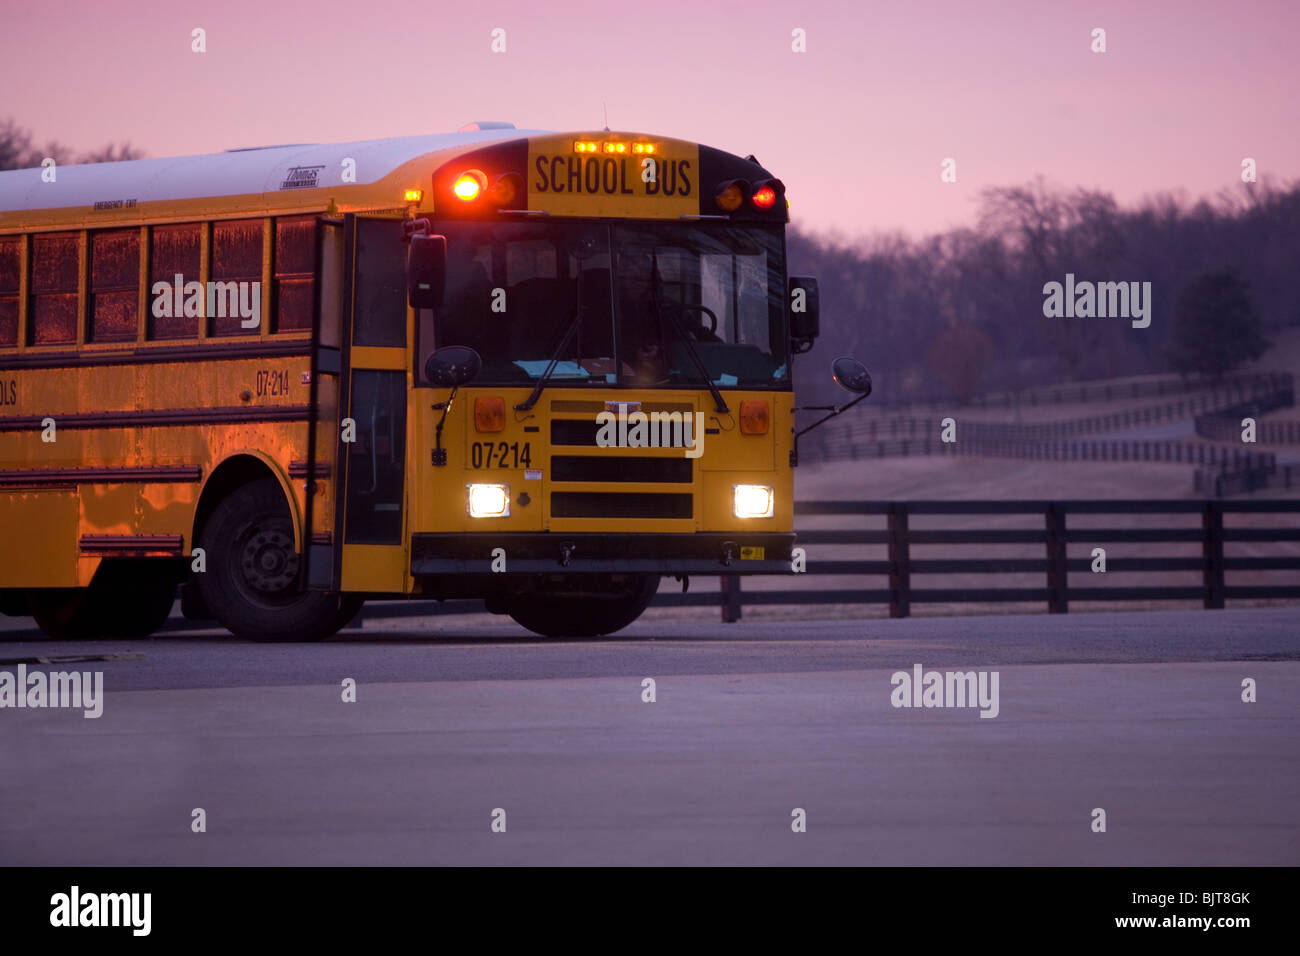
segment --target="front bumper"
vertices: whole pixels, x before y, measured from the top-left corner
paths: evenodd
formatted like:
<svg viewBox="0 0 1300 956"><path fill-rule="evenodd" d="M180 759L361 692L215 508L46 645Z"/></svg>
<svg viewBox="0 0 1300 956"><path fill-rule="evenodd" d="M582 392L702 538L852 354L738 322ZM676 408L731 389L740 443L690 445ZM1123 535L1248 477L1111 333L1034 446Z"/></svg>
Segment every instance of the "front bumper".
<svg viewBox="0 0 1300 956"><path fill-rule="evenodd" d="M412 535L411 575L480 574L493 571L495 549L504 550L504 569L511 573L587 573L650 572L668 574L721 574L790 573L794 533L735 533L713 532L665 534L631 533L484 532L468 534L417 533Z"/></svg>

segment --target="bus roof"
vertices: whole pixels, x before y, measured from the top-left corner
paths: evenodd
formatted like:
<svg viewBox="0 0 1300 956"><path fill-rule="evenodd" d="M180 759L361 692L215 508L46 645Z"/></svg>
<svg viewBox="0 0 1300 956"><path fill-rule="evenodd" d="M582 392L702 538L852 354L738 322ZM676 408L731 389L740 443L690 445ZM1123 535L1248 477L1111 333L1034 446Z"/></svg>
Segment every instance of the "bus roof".
<svg viewBox="0 0 1300 956"><path fill-rule="evenodd" d="M783 184L755 161L689 141L628 131L568 132L516 129L505 124L481 123L450 133L328 144L298 144L236 149L214 154L0 172L0 233L101 230L171 222L327 213L478 218L522 211L559 217L655 219L703 218L734 221L789 222ZM468 197L454 191L455 181L470 175L480 186Z"/></svg>
<svg viewBox="0 0 1300 956"><path fill-rule="evenodd" d="M293 145L238 149L211 154L56 167L54 182L45 182L42 167L0 172L0 225L6 218L3 213L61 209L127 201L133 204L262 194L270 204L274 195L296 187L342 187L375 183L414 158L441 151L466 149L499 141L546 135L547 131L506 128L480 128L450 133L328 144ZM344 182L344 170L352 168L356 179Z"/></svg>

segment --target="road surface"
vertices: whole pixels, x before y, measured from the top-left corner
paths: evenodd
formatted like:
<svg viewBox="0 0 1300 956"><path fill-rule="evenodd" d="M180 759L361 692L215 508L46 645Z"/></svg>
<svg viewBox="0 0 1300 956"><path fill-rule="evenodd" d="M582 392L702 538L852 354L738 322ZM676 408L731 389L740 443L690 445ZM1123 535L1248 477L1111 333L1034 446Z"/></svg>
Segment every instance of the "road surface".
<svg viewBox="0 0 1300 956"><path fill-rule="evenodd" d="M0 619L0 671L103 671L103 716L88 720L76 709L0 709L0 864L871 864L1296 865L1300 855L1300 609L1264 609L720 624L703 608L698 621L651 618L608 640L547 641L493 616L372 619L322 645L254 645L179 622L152 640L66 643L41 640L23 619ZM997 716L983 719L973 707L895 707L892 674L933 670L998 672ZM1241 701L1245 679L1255 681L1257 702ZM194 810L204 811L205 832L193 832ZM348 679L356 682L355 703L343 700ZM1105 832L1095 832L1096 809L1105 810Z"/></svg>

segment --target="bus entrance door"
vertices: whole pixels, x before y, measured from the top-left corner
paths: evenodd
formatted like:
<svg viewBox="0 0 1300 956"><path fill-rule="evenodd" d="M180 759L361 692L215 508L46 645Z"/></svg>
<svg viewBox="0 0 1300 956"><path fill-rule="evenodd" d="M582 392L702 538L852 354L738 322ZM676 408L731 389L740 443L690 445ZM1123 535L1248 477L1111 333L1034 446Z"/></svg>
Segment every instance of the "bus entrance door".
<svg viewBox="0 0 1300 956"><path fill-rule="evenodd" d="M403 593L408 590L409 566L405 544L405 474L408 353L405 254L402 221L347 215L344 223L345 269L342 349L340 358L339 453L341 481L337 500L341 514L334 527L342 529L340 580L343 591Z"/></svg>

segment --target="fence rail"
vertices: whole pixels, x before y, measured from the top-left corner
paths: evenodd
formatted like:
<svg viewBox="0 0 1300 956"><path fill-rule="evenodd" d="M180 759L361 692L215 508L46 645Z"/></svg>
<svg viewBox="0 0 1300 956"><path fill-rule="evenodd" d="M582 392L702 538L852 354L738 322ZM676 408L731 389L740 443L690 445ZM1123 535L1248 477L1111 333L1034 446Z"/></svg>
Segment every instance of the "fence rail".
<svg viewBox="0 0 1300 956"><path fill-rule="evenodd" d="M1194 490L1200 494L1226 497L1270 489L1290 490L1294 488L1300 489L1300 465L1274 465L1270 467L1247 468L1235 471L1223 465L1215 465L1196 469L1194 473Z"/></svg>
<svg viewBox="0 0 1300 956"><path fill-rule="evenodd" d="M1240 599L1300 599L1300 576L1293 585L1238 584L1228 580L1230 572L1300 571L1300 544L1293 554L1225 556L1225 545L1241 541L1259 544L1300 543L1300 520L1292 527L1281 526L1276 516L1300 514L1300 500L1123 500L1009 501L827 501L796 503L795 514L798 519L858 516L884 517L883 529L798 529L798 545L885 545L885 560L822 560L809 553L801 580L827 576L862 576L863 586L744 591L740 575L721 575L719 592L676 593L662 590L655 600L657 606L720 606L723 621L740 620L745 605L888 604L890 617L908 617L914 603L1041 603L1052 613L1067 613L1072 602L1109 601L1194 600L1209 608L1223 608L1226 601ZM1092 557L1070 557L1070 545L1107 546L1151 542L1199 544L1199 556L1107 557L1105 573L1182 571L1199 573L1199 582L1187 585L1071 586L1069 573L1091 571ZM1030 574L1043 576L1041 584L1028 587L977 587L917 588L911 580L920 574ZM910 519L933 515L1040 516L1042 525L1036 528L916 529ZM1014 544L1038 546L1039 557L913 558L913 546ZM481 608L481 601L448 601L445 606L422 602L367 606L367 616L384 617L434 613L465 613ZM1196 515L1196 526L1147 528L1122 525L1133 515ZM1225 527L1225 516L1273 515L1268 527ZM1070 518L1101 515L1116 518L1116 527L1071 527Z"/></svg>
<svg viewBox="0 0 1300 956"><path fill-rule="evenodd" d="M1192 418L1229 417L1254 414L1294 404L1294 379L1289 373L1278 373L1253 378L1173 402L1068 420L1031 423L961 422L961 432L984 438L1010 440L1053 440L1100 434ZM859 414L823 428L831 442L929 437L938 434L943 415L937 413L925 416L868 417ZM1237 441L1241 437L1239 431L1230 435L1216 437Z"/></svg>
<svg viewBox="0 0 1300 956"><path fill-rule="evenodd" d="M1015 391L980 395L971 400L970 405L980 408L1007 408L1059 404L1080 404L1165 396L1222 388L1253 387L1253 383L1269 378L1273 373L1239 373L1215 380L1199 377L1185 377L1177 375L1154 376L1138 381L1118 382L1114 380L1088 381L1064 385L1038 386ZM882 407L902 410L916 407L945 408L945 403L920 403L883 402Z"/></svg>
<svg viewBox="0 0 1300 956"><path fill-rule="evenodd" d="M1219 411L1199 415L1195 420L1195 430L1198 435L1213 440L1240 441L1243 431L1242 420L1246 417L1254 417L1279 408L1292 406L1294 402L1293 391L1289 389L1264 395ZM1300 444L1300 421L1265 421L1255 423L1255 442L1266 444Z"/></svg>
<svg viewBox="0 0 1300 956"><path fill-rule="evenodd" d="M1271 452L1244 451L1240 448L1177 441L1104 439L1069 441L1035 441L981 438L959 434L955 442L942 442L937 435L929 438L854 442L842 445L820 446L801 440L799 454L800 464L830 461L939 454L1067 461L1147 461L1204 465L1220 465L1232 471L1271 470L1276 467L1276 455Z"/></svg>
<svg viewBox="0 0 1300 956"><path fill-rule="evenodd" d="M1267 469L1276 464L1268 452L1235 453L1200 444L1173 440L1095 439L1075 441L1077 437L1194 418L1198 436L1240 443L1240 428L1230 429L1225 423L1238 423L1242 414L1254 414L1294 404L1294 379L1288 372L1253 376L1220 386L1211 392L1160 405L1058 422L1028 423L999 423L959 420L955 442L941 442L941 415L879 418L852 417L827 425L801 441L800 458L806 462L951 453L1050 460L1141 460L1206 464L1227 463L1236 471ZM1261 423L1260 442L1279 441L1290 434L1282 423Z"/></svg>

